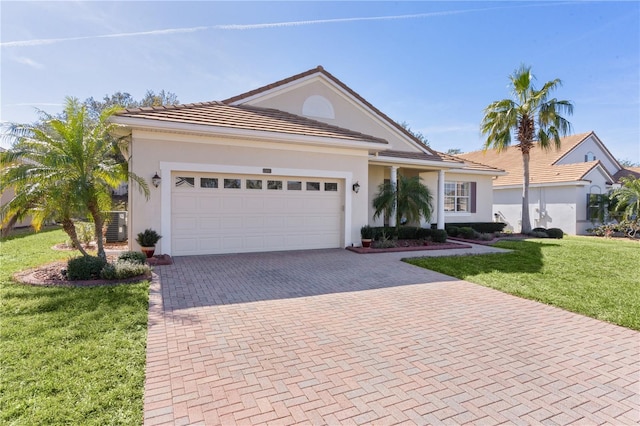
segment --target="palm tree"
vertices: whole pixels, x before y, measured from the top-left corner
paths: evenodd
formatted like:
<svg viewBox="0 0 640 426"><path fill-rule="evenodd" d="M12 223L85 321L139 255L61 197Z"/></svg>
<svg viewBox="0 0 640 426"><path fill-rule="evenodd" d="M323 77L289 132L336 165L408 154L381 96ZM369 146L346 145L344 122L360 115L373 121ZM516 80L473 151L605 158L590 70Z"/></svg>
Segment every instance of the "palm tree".
<svg viewBox="0 0 640 426"><path fill-rule="evenodd" d="M535 78L531 73L531 67L523 65L509 77L513 98L496 101L485 108L481 128L482 135L488 135L483 149L495 148L499 152L510 146L513 132L517 143L516 147L522 152L523 164L522 232L527 233L531 231L531 226L529 214L529 165L530 153L536 144L547 151L553 146L558 150L561 145L561 138L571 133L571 124L564 118L563 114L571 115L573 111L573 104L566 100L549 99L550 93L563 83L558 79L547 82L539 91L534 87L533 82Z"/></svg>
<svg viewBox="0 0 640 426"><path fill-rule="evenodd" d="M77 247L81 247L75 234L74 218L90 215L94 223L99 258L105 258L102 229L105 221L104 212L111 208L111 191L129 178L138 185L148 198L149 192L145 180L128 171L127 163L116 160L118 148L123 148L124 139L114 139L116 126L107 120L120 108L116 107L104 109L97 120L91 120L84 105L74 98L67 98L61 119L42 113L43 119L40 123L25 125L12 125L6 135L15 141L12 149L1 154L0 161L3 167L0 173L0 184L4 187L10 186L16 188L16 196L2 209L6 217L16 214L33 214L37 228L47 218L52 217L61 222L64 229Z"/></svg>
<svg viewBox="0 0 640 426"><path fill-rule="evenodd" d="M420 221L421 216L429 219L432 214L432 196L429 188L425 186L419 176L409 177L398 175L397 187L391 182L385 182L379 185L377 194L373 201L375 212L373 218L376 219L384 213L391 214L396 214L396 228L398 228L402 218L406 219L408 223L415 223Z"/></svg>
<svg viewBox="0 0 640 426"><path fill-rule="evenodd" d="M613 191L612 196L616 198L616 210L624 210L624 214L629 221L634 217L638 217L640 210L640 178L625 177L620 180L623 185L621 187Z"/></svg>

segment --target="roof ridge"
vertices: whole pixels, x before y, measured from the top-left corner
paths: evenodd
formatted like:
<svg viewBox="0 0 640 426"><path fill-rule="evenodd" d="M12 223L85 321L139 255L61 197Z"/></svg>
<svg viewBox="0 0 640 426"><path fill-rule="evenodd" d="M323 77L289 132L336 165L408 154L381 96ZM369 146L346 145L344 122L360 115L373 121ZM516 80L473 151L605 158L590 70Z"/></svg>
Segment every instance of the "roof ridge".
<svg viewBox="0 0 640 426"><path fill-rule="evenodd" d="M260 107L252 105L224 105L228 107L235 108L253 109L267 111L275 111L281 114L285 114L295 118L321 125L321 126L329 128L343 131L348 132L354 135L357 135L376 140L386 143L389 143L385 139L367 134L351 129L331 124L311 118L304 116L299 115L284 111L274 108L270 108Z"/></svg>
<svg viewBox="0 0 640 426"><path fill-rule="evenodd" d="M580 142L582 141L591 134L595 134L595 131L591 130L592 131L586 132L573 134L561 138L561 140L584 135L579 141ZM459 154L462 155L472 154L484 152L497 151L497 148L490 148L486 149L479 149ZM505 150L513 149L517 149L517 144L513 144L508 146ZM538 147L538 142L534 142L535 147Z"/></svg>
<svg viewBox="0 0 640 426"><path fill-rule="evenodd" d="M123 114L124 112L131 113L146 111L171 110L188 108L202 106L219 105L223 103L220 101L207 101L203 102L198 102L183 104L175 104L167 105L153 106L130 108L126 108L118 112Z"/></svg>
<svg viewBox="0 0 640 426"><path fill-rule="evenodd" d="M386 121L403 134L409 138L421 148L426 150L430 154L435 155L435 151L427 145L426 145L398 123L392 119L343 82L328 71L320 64L314 68L260 87L224 100L222 102L228 104L235 102L284 85L299 79L318 73L323 75L332 81Z"/></svg>

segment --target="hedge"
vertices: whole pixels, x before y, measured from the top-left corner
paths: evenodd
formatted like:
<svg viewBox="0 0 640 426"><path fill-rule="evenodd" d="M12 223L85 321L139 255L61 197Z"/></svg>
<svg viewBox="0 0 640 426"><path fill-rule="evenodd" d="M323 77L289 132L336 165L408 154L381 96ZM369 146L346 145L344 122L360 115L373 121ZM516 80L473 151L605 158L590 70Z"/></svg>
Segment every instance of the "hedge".
<svg viewBox="0 0 640 426"><path fill-rule="evenodd" d="M469 223L446 223L444 229L448 231L450 227L458 228L462 228L466 227L471 228L480 233L489 233L502 232L505 227L506 227L506 223L500 222L473 222ZM436 225L432 225L432 229L436 227Z"/></svg>

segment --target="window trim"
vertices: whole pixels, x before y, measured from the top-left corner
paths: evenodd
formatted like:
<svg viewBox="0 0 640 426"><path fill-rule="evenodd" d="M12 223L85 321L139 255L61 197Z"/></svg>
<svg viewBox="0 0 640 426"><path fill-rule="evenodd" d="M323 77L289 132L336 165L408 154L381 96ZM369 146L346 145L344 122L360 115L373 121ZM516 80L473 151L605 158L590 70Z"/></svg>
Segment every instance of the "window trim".
<svg viewBox="0 0 640 426"><path fill-rule="evenodd" d="M456 209L458 205L457 198L467 198L467 210L445 210L445 214L454 214L459 215L468 214L472 214L477 212L477 182L473 181L445 181L445 193L443 203L446 207L446 200L453 197L453 204ZM458 195L458 184L469 184L469 190L468 188L469 195L465 196ZM451 184L455 185L455 194L452 196L446 194L446 184Z"/></svg>

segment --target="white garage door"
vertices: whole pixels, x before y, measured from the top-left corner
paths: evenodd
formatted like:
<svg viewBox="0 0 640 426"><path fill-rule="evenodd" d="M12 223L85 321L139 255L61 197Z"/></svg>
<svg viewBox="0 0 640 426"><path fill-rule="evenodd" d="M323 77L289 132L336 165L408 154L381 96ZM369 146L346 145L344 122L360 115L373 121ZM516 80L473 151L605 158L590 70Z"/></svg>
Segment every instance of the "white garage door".
<svg viewBox="0 0 640 426"><path fill-rule="evenodd" d="M342 236L342 206L343 182L336 179L218 174L206 173L175 172L172 176L172 251L174 255L212 254L325 248L336 248L341 246Z"/></svg>

